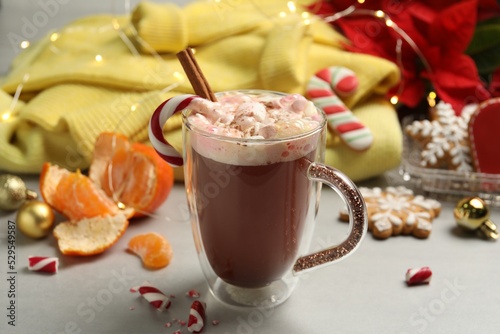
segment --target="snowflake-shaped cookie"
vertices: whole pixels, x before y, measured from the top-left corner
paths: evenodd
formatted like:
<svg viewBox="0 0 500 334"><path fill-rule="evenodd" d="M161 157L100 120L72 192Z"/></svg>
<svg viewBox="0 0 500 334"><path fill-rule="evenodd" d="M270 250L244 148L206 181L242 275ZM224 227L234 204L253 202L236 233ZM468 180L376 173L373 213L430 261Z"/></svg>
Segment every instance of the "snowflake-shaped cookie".
<svg viewBox="0 0 500 334"><path fill-rule="evenodd" d="M361 187L360 191L366 203L368 214L368 228L376 239L386 239L391 236L400 235L412 235L418 238L427 238L430 234L432 230L432 220L439 215L441 208L440 203L434 200L414 195L412 190L404 187L387 187L384 191L380 188L365 188ZM348 220L348 216L345 212L341 212L340 216L341 220Z"/></svg>
<svg viewBox="0 0 500 334"><path fill-rule="evenodd" d="M450 169L465 172L469 172L473 171L467 128L470 117L475 108L473 105L468 106L463 109L460 116L456 116L455 112L450 104L440 101L431 112L431 120L414 121L405 128L407 134L419 143L422 147L420 164L424 167Z"/></svg>

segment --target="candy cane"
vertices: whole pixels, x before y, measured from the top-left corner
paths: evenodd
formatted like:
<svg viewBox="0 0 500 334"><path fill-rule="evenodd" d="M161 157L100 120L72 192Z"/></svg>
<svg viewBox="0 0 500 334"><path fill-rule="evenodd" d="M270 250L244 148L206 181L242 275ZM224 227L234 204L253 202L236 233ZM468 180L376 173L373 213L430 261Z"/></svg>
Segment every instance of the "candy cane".
<svg viewBox="0 0 500 334"><path fill-rule="evenodd" d="M28 269L32 271L52 273L57 273L58 271L58 265L59 261L57 257L46 257L34 256L30 256L28 259L29 263L28 265Z"/></svg>
<svg viewBox="0 0 500 334"><path fill-rule="evenodd" d="M373 136L369 129L364 126L344 104L337 95L348 95L353 93L357 89L358 83L355 73L344 67L335 66L319 70L310 80L307 86L306 93L313 103L324 111L327 116L328 124L328 128L339 135L342 140L352 149L358 151L362 151L368 149L371 145L373 141Z"/></svg>
<svg viewBox="0 0 500 334"><path fill-rule="evenodd" d="M205 326L206 321L206 317L205 304L201 302L196 300L191 304L188 322L188 328L189 332L194 333L201 333Z"/></svg>
<svg viewBox="0 0 500 334"><path fill-rule="evenodd" d="M186 109L193 99L201 98L195 95L185 94L170 98L158 106L151 117L148 130L149 138L154 148L159 155L172 166L175 167L182 166L183 162L182 155L173 148L172 145L167 142L164 137L162 128L170 117L176 113Z"/></svg>
<svg viewBox="0 0 500 334"><path fill-rule="evenodd" d="M170 307L171 303L170 299L161 291L157 288L153 286L146 280L141 286L131 288L130 291L133 292L139 292L142 296L144 298L148 301L151 306L155 307L158 311L162 312Z"/></svg>
<svg viewBox="0 0 500 334"><path fill-rule="evenodd" d="M413 285L428 284L430 281L432 276L432 272L430 268L428 267L422 267L420 268L411 268L407 270L406 277L406 281L408 285Z"/></svg>

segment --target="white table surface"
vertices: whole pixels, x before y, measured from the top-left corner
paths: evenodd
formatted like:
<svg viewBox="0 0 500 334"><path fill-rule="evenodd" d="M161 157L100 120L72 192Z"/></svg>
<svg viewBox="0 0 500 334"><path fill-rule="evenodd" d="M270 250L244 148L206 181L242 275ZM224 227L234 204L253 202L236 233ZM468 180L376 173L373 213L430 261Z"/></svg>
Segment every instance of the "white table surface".
<svg viewBox="0 0 500 334"><path fill-rule="evenodd" d="M275 309L238 311L226 307L210 296L198 264L187 214L185 192L182 184L176 184L168 199L154 216L132 222L124 236L110 249L100 256L79 258L60 255L52 236L39 240L29 239L19 232L16 236L16 327L8 326L9 287L7 270L7 221L15 221L15 213L0 213L0 333L173 333L179 326L163 326L174 318L186 320L191 300L184 295L190 289L201 291L201 299L207 303L208 324L204 333L268 334L273 333L498 333L500 324L500 247L499 242L489 242L463 232L457 228L452 216L453 202L443 202L443 212L434 222L433 232L427 241L410 237L396 237L383 241L375 240L369 233L357 252L346 260L303 276L300 284L287 302ZM174 249L174 259L167 268L156 271L144 270L139 259L126 251L128 241L133 235L151 231L161 233L169 239ZM28 17L40 9L35 1L4 0L0 12L0 73L5 73L14 54L6 37L8 32L19 32L23 17ZM336 219L342 203L331 189L323 189L322 202L312 248L316 249L339 242L346 235L346 225ZM72 1L63 6L47 26L41 28L36 37L79 16L111 10L111 4L104 1ZM161 313L154 310L138 295L129 292L129 288L140 284L147 279L166 292L176 296L169 311ZM45 275L28 271L27 264L29 255L56 256L60 259L59 274ZM431 285L408 287L404 281L405 272L409 267L429 266L433 272ZM38 191L38 176L23 176L30 188ZM385 186L387 178L381 177L362 185ZM500 222L500 209L492 208L492 220ZM221 322L216 326L210 324L213 319ZM182 326L182 333L188 333L187 328Z"/></svg>

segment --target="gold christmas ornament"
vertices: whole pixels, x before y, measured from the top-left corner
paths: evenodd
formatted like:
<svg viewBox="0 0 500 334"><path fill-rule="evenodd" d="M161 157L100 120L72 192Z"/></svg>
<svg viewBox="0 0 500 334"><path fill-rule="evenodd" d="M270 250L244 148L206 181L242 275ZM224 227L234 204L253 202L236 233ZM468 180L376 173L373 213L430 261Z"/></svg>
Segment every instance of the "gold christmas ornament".
<svg viewBox="0 0 500 334"><path fill-rule="evenodd" d="M17 226L22 233L31 238L41 238L47 236L50 232L53 226L55 217L51 208L44 202L33 200L25 203L20 207L17 213L16 222Z"/></svg>
<svg viewBox="0 0 500 334"><path fill-rule="evenodd" d="M27 199L37 199L37 193L31 190L27 189L25 183L21 178L14 175L4 174L0 176L0 210L9 211L15 210L19 208Z"/></svg>
<svg viewBox="0 0 500 334"><path fill-rule="evenodd" d="M489 219L490 215L490 211L487 204L479 197L467 197L458 202L454 210L454 216L458 225L463 228L473 231L477 230L488 239L495 240L499 238L499 232L497 226Z"/></svg>

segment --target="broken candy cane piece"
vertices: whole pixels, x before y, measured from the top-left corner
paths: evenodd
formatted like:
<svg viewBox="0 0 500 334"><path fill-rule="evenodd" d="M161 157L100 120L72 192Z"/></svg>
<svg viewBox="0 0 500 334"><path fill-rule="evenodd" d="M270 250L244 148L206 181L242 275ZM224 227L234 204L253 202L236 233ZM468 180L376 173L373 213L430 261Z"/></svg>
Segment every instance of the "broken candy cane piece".
<svg viewBox="0 0 500 334"><path fill-rule="evenodd" d="M186 291L186 296L190 297L191 298L198 298L200 297L200 293L196 290L194 289L192 289L187 292Z"/></svg>
<svg viewBox="0 0 500 334"><path fill-rule="evenodd" d="M59 261L57 257L46 257L34 256L30 256L28 259L29 262L28 269L32 271L52 273L57 273L58 271L58 265Z"/></svg>
<svg viewBox="0 0 500 334"><path fill-rule="evenodd" d="M201 333L203 330L206 322L205 303L195 300L192 304L190 310L188 322L188 328L189 332L194 333Z"/></svg>
<svg viewBox="0 0 500 334"><path fill-rule="evenodd" d="M411 268L407 270L406 276L406 280L407 284L411 286L412 285L429 284L430 281L432 276L432 272L429 267L422 267L420 268Z"/></svg>
<svg viewBox="0 0 500 334"><path fill-rule="evenodd" d="M161 291L157 288L153 286L147 280L140 286L131 288L130 291L133 292L138 292L148 301L150 305L154 307L161 312L168 309L171 304L170 299Z"/></svg>

